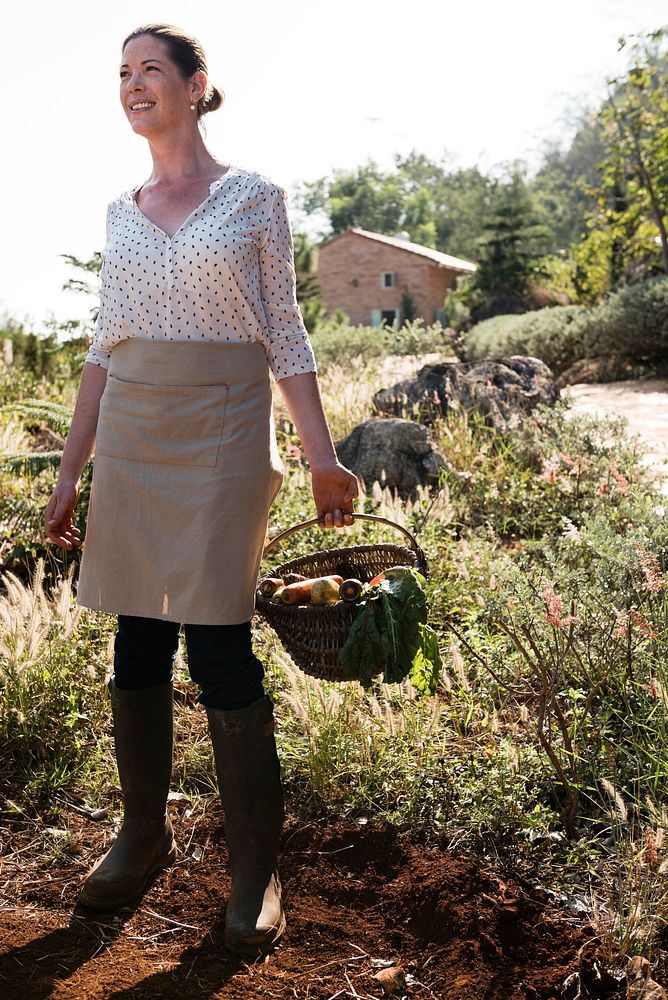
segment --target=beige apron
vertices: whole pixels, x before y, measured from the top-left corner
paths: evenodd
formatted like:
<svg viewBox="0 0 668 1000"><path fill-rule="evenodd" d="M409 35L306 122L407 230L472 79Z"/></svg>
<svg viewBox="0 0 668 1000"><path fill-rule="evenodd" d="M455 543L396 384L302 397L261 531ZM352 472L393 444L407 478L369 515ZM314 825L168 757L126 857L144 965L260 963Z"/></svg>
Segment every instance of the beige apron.
<svg viewBox="0 0 668 1000"><path fill-rule="evenodd" d="M195 624L238 624L249 620L253 614L257 579L266 533L269 508L280 488L284 474L275 439L268 365L263 345L149 341L132 338L113 347L107 380L100 404L91 494L76 603L101 611Z"/></svg>

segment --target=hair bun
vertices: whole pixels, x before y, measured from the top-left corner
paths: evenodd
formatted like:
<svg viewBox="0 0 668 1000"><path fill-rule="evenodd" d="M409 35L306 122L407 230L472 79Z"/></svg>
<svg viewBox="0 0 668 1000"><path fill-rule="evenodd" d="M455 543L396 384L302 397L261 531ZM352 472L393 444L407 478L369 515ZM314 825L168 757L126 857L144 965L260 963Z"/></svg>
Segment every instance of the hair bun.
<svg viewBox="0 0 668 1000"><path fill-rule="evenodd" d="M198 107L201 115L215 111L223 105L225 97L223 92L214 86L210 86L204 96L200 99Z"/></svg>

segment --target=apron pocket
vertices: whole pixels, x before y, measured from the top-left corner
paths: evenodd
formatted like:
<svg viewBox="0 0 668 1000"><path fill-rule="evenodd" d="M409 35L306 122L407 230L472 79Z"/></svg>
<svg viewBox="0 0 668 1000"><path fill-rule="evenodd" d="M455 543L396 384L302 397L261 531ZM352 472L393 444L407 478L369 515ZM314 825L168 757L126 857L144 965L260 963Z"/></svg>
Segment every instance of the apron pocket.
<svg viewBox="0 0 668 1000"><path fill-rule="evenodd" d="M229 388L227 384L209 385L160 385L126 381L109 374L101 400L97 429L96 454L147 463L214 467L217 463L225 422L225 411Z"/></svg>

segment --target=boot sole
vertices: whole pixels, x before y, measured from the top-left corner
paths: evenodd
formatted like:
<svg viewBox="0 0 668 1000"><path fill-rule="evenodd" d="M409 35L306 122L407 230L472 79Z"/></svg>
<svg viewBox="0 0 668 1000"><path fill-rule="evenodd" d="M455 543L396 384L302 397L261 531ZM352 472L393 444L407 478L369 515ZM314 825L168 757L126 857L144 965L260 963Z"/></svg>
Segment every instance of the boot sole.
<svg viewBox="0 0 668 1000"><path fill-rule="evenodd" d="M173 846L168 853L161 858L147 873L140 887L131 893L113 897L98 896L86 890L84 885L79 896L79 904L94 908L111 908L120 906L133 901L145 893L153 876L163 869L172 866L176 860L177 854L176 846Z"/></svg>
<svg viewBox="0 0 668 1000"><path fill-rule="evenodd" d="M282 913L281 922L269 939L266 938L260 943L253 944L236 941L225 935L225 946L232 953L245 956L256 956L260 954L264 955L270 951L278 944L284 933L286 928L286 918Z"/></svg>

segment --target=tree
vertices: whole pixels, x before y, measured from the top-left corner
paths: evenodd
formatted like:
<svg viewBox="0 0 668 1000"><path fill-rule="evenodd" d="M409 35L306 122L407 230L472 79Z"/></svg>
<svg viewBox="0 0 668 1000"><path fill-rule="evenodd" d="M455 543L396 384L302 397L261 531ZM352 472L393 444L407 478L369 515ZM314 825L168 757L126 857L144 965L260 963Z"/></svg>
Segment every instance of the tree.
<svg viewBox="0 0 668 1000"><path fill-rule="evenodd" d="M632 36L633 42L621 38L621 47L629 46L632 58L625 76L608 81L608 96L599 114L604 143L602 180L597 192L597 205L587 221L591 234L584 243L605 248L609 290L629 281L642 280L656 273L668 273L668 58L666 52L667 30L662 29L645 35Z"/></svg>
<svg viewBox="0 0 668 1000"><path fill-rule="evenodd" d="M477 255L478 267L472 282L473 289L478 292L483 302L474 318L482 318L481 312L491 315L501 311L520 312L528 308L527 297L530 280L536 277L536 261L545 251L546 230L539 221L524 179L518 167L513 166L508 177L497 179L492 185Z"/></svg>

